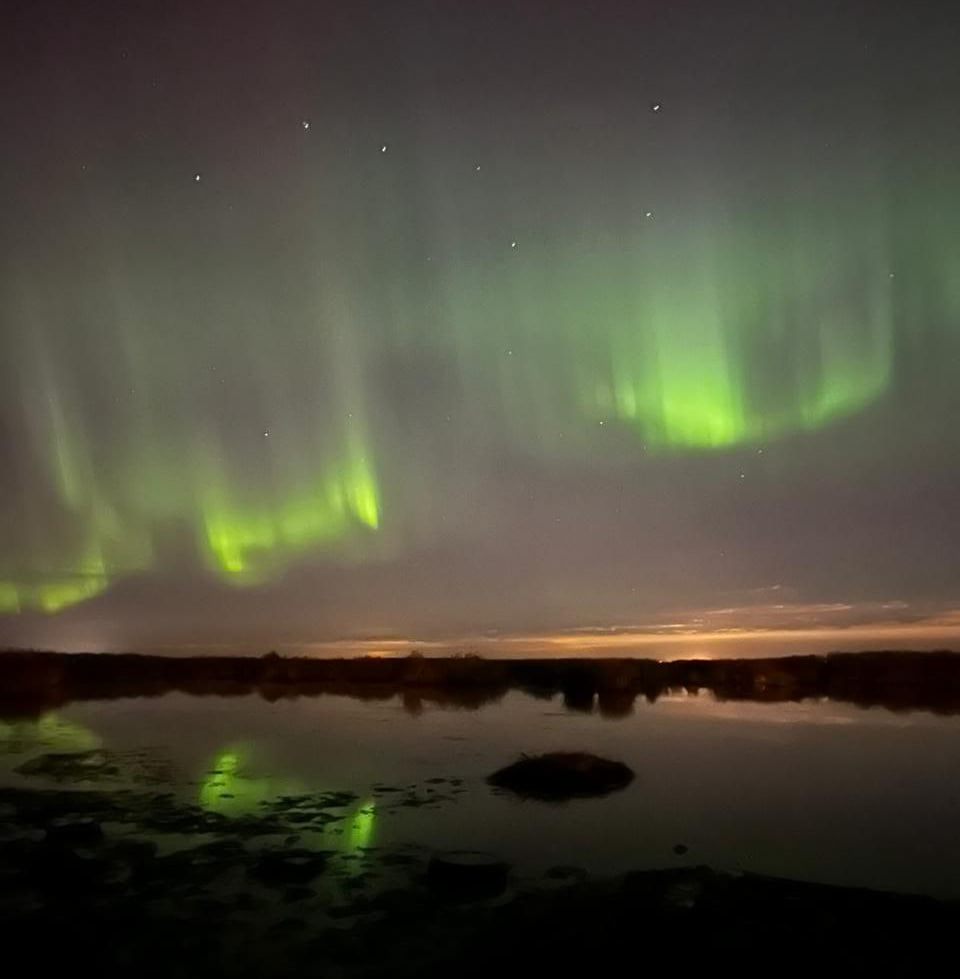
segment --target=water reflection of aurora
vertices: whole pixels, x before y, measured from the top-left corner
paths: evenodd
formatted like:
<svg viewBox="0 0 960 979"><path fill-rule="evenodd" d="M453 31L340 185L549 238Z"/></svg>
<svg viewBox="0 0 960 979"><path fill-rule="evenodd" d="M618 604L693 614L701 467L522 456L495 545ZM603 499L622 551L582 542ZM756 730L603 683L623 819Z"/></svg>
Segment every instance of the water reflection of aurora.
<svg viewBox="0 0 960 979"><path fill-rule="evenodd" d="M254 814L261 805L284 796L308 794L308 787L299 779L277 775L258 775L250 770L250 751L240 746L232 746L217 757L200 785L199 802L204 809L230 817L239 817ZM367 798L351 808L342 821L343 831L336 844L345 852L356 852L371 845L376 827L376 806L373 799Z"/></svg>
<svg viewBox="0 0 960 979"><path fill-rule="evenodd" d="M11 721L0 720L0 749L22 751L42 748L50 751L71 752L81 752L93 750L102 747L102 739L87 727L53 712L34 719L22 719Z"/></svg>

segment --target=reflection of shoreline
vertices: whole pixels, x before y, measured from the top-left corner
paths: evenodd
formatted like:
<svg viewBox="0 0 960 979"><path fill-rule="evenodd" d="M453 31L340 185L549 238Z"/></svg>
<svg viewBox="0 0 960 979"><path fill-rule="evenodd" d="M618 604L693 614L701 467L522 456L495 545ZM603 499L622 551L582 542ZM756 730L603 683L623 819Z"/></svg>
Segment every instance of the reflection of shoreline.
<svg viewBox="0 0 960 979"><path fill-rule="evenodd" d="M513 688L544 697L562 694L567 708L618 716L630 714L637 696L653 701L669 690L709 690L717 699L778 702L827 697L865 707L879 706L894 710L926 710L947 714L960 713L960 653L942 652L921 653L890 651L740 660L542 659L421 658L301 659L276 656L175 658L111 654L7 653L0 655L0 705L5 713L29 716L70 701L159 695L176 691L195 695L236 696L258 694L267 700L327 693L382 700L400 694L412 713L422 709L424 701L472 709L497 699Z"/></svg>

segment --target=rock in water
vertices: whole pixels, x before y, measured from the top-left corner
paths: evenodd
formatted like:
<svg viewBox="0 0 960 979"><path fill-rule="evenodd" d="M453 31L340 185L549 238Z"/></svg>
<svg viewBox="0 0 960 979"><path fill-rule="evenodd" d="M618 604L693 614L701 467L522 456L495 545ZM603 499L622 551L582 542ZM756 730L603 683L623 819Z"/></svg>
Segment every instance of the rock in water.
<svg viewBox="0 0 960 979"><path fill-rule="evenodd" d="M100 843L103 839L103 832L99 823L91 818L80 817L74 818L68 817L54 820L46 828L46 840L61 843L65 845L90 846Z"/></svg>
<svg viewBox="0 0 960 979"><path fill-rule="evenodd" d="M521 797L547 801L562 801L567 799L602 796L624 788L633 780L634 772L623 763L580 752L556 752L533 756L522 756L518 761L499 770L488 777L487 782L496 787L506 789Z"/></svg>
<svg viewBox="0 0 960 979"><path fill-rule="evenodd" d="M476 900L498 896L506 888L509 865L490 855L474 851L453 851L434 855L430 860L427 870L427 882L435 889L460 900Z"/></svg>
<svg viewBox="0 0 960 979"><path fill-rule="evenodd" d="M264 851L260 856L258 862L248 870L250 875L269 885L302 885L308 883L326 869L327 857L326 852L301 849Z"/></svg>

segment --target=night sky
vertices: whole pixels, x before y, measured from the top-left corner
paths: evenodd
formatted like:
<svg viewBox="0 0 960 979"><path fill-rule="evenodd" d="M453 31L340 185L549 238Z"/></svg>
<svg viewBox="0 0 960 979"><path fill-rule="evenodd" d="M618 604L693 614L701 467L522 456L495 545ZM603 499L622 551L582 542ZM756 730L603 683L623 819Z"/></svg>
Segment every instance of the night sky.
<svg viewBox="0 0 960 979"><path fill-rule="evenodd" d="M65 648L306 648L338 639L462 644L487 639L677 636L774 630L868 629L881 622L960 630L960 20L948 5L871 2L349 2L7 1L0 43L0 643Z"/></svg>

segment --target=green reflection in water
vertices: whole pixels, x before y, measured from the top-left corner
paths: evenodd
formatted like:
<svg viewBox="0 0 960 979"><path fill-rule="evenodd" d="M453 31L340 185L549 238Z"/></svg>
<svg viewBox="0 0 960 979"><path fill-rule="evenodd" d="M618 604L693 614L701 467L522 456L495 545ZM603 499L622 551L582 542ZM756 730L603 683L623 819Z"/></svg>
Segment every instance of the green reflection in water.
<svg viewBox="0 0 960 979"><path fill-rule="evenodd" d="M44 715L37 719L6 721L0 720L0 746L7 751L27 751L37 749L80 752L93 750L102 746L102 739L88 728L53 712Z"/></svg>
<svg viewBox="0 0 960 979"><path fill-rule="evenodd" d="M368 799L355 810L350 818L349 829L346 835L346 847L351 853L372 845L374 835L376 827L376 808L374 800Z"/></svg>
<svg viewBox="0 0 960 979"><path fill-rule="evenodd" d="M254 814L261 805L287 795L304 795L308 791L304 783L296 779L279 776L254 776L247 773L251 754L250 748L235 744L221 753L215 760L200 786L199 801L203 809L231 817L238 817ZM330 837L330 843L343 853L354 853L372 845L376 827L376 807L373 799L368 798L351 810L340 823L343 829L342 835Z"/></svg>
<svg viewBox="0 0 960 979"><path fill-rule="evenodd" d="M199 799L201 806L209 811L232 817L237 817L250 814L261 804L279 796L304 792L302 784L294 780L273 776L253 776L246 773L250 753L241 746L234 746L218 755L201 785Z"/></svg>

